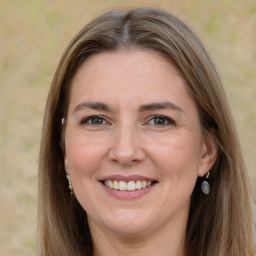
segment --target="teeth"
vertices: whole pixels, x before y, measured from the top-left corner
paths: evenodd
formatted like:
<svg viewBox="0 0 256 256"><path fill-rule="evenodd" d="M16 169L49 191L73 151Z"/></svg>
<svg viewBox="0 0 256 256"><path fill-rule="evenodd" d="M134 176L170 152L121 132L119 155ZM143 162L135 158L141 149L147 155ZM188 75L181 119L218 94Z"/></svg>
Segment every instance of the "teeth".
<svg viewBox="0 0 256 256"><path fill-rule="evenodd" d="M129 181L127 184L127 190L132 191L136 189L135 182L133 181Z"/></svg>
<svg viewBox="0 0 256 256"><path fill-rule="evenodd" d="M117 189L115 190L119 189L119 183L115 180L113 183L113 189ZM107 185L107 184L106 183L106 185Z"/></svg>
<svg viewBox="0 0 256 256"><path fill-rule="evenodd" d="M109 186L110 188L114 188L113 182L110 180L109 181Z"/></svg>
<svg viewBox="0 0 256 256"><path fill-rule="evenodd" d="M136 189L141 189L142 187L141 181L139 180L137 181L136 182Z"/></svg>
<svg viewBox="0 0 256 256"><path fill-rule="evenodd" d="M127 183L123 181L119 181L119 190L124 190L122 191L126 190L127 186Z"/></svg>
<svg viewBox="0 0 256 256"><path fill-rule="evenodd" d="M144 181L146 180L141 181L141 180L125 182L126 181L119 181L113 180L115 181L107 180L103 183L108 187L116 190L127 191L132 191L141 189L145 189L147 187L151 186L152 182L150 181Z"/></svg>

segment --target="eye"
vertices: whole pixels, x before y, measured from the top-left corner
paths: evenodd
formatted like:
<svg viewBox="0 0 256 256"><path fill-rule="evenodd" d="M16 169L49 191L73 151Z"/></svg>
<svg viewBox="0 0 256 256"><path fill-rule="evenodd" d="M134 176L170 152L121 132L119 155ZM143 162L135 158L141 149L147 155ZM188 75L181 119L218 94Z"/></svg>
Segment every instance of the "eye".
<svg viewBox="0 0 256 256"><path fill-rule="evenodd" d="M91 116L87 117L81 121L81 124L94 125L104 125L108 123L103 117L95 115L96 116Z"/></svg>
<svg viewBox="0 0 256 256"><path fill-rule="evenodd" d="M170 118L166 116L160 115L155 115L149 120L148 124L157 126L161 126L174 125L176 124L175 121Z"/></svg>

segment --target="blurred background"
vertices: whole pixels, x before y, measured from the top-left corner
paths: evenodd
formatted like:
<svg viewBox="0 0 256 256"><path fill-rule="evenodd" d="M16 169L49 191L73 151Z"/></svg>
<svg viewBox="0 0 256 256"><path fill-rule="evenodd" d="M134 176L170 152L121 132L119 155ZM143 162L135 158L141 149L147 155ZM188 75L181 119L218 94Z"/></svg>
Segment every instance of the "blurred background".
<svg viewBox="0 0 256 256"><path fill-rule="evenodd" d="M175 14L191 25L203 40L211 53L220 71L237 126L250 176L252 188L256 195L256 26L256 0L237 1L229 0L174 0L117 1L104 0L0 0L0 7L0 173L0 256L36 255L36 224L38 155L43 114L47 95L53 74L63 51L75 33L93 18L111 9L130 8L142 6L160 7Z"/></svg>

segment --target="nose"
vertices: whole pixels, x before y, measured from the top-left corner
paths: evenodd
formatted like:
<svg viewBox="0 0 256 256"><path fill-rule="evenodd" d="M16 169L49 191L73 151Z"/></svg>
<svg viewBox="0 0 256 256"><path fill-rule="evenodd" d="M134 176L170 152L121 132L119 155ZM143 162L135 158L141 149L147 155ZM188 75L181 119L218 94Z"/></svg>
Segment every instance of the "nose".
<svg viewBox="0 0 256 256"><path fill-rule="evenodd" d="M136 128L128 126L124 127L120 127L116 129L113 136L114 136L111 147L109 152L109 156L110 160L123 166L129 166L142 162L145 158L145 152L142 146L142 141L140 137Z"/></svg>

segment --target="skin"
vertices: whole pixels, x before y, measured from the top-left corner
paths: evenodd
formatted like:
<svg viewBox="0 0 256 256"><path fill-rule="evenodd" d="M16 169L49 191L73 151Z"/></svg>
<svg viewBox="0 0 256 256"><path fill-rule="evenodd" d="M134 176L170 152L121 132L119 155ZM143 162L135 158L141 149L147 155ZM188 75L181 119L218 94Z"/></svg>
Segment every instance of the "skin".
<svg viewBox="0 0 256 256"><path fill-rule="evenodd" d="M94 245L94 255L163 255L174 256L183 255L182 251L191 195L198 176L203 176L213 165L217 155L215 142L211 136L203 133L200 124L197 108L189 92L186 82L177 68L168 60L157 53L150 51L135 50L131 51L122 50L115 52L106 52L93 55L82 65L73 79L65 131L65 162L66 172L70 174L75 195L88 216L88 221ZM118 199L105 191L101 178L110 175L140 175L151 179L157 182L149 192L135 199ZM99 119L88 119L88 117L98 115ZM104 108L100 105L94 102L104 104ZM157 114L165 117L157 118Z"/></svg>

